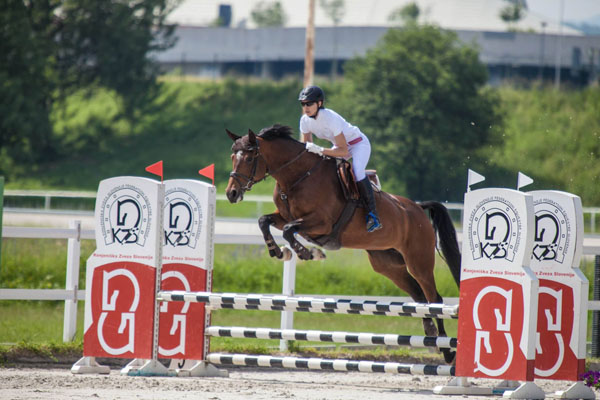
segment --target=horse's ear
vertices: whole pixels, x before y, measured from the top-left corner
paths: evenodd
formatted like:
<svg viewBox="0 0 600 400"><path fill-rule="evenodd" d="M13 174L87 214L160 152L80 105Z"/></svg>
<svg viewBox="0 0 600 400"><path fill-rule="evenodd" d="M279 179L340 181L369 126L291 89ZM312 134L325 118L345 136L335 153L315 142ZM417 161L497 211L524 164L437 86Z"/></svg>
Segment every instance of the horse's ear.
<svg viewBox="0 0 600 400"><path fill-rule="evenodd" d="M238 140L241 137L233 133L227 129L226 130L226 131L228 135L234 142Z"/></svg>
<svg viewBox="0 0 600 400"><path fill-rule="evenodd" d="M256 145L257 141L256 140L256 136L254 132L250 129L249 128L248 133L249 141L251 145Z"/></svg>

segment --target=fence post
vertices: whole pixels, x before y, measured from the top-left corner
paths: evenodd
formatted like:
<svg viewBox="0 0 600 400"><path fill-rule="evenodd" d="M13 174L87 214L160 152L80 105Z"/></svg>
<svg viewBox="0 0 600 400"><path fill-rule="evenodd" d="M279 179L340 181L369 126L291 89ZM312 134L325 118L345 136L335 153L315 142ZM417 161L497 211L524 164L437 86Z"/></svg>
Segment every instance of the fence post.
<svg viewBox="0 0 600 400"><path fill-rule="evenodd" d="M63 342L69 342L75 340L77 325L77 306L78 302L77 295L79 278L79 274L81 247L81 221L69 221L69 229L75 229L77 233L76 237L68 239L66 275L66 290L73 292L73 298L65 301L63 335Z"/></svg>
<svg viewBox="0 0 600 400"><path fill-rule="evenodd" d="M284 263L282 290L282 294L288 296L293 296L295 293L295 281L296 271L297 255L291 248L292 258ZM281 311L281 329L293 329L293 321L294 313L291 311ZM288 344L287 340L280 340L280 351L288 351Z"/></svg>
<svg viewBox="0 0 600 400"><path fill-rule="evenodd" d="M600 311L593 311L592 336L592 344L591 357L600 357ZM600 255L595 255L594 274L593 300L600 300Z"/></svg>

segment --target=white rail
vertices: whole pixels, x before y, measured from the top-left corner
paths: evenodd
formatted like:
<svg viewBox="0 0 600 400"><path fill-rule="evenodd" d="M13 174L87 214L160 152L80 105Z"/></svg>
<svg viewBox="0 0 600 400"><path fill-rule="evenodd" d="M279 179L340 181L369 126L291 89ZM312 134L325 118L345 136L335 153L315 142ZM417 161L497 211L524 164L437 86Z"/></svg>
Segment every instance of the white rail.
<svg viewBox="0 0 600 400"><path fill-rule="evenodd" d="M4 190L4 197L23 197L44 198L44 210L51 210L51 202L53 198L78 198L85 199L96 198L96 192L90 191L62 191L40 190ZM249 194L244 196L244 202L257 202L257 215L262 214L263 204L272 204L272 196L268 195L251 195ZM590 232L593 234L596 230L596 217L600 212L600 207L583 207L583 214L590 214ZM463 203L443 203L449 210L460 211L460 220L462 220ZM217 194L217 201L226 201L227 199L224 194Z"/></svg>

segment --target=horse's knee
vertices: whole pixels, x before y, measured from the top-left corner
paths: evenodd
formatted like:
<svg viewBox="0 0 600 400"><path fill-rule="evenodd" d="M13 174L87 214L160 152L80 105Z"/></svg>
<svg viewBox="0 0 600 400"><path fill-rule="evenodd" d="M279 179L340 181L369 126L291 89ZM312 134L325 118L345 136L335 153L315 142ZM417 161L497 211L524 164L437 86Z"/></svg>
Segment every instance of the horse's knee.
<svg viewBox="0 0 600 400"><path fill-rule="evenodd" d="M258 220L259 227L263 232L266 228L267 230L271 224L272 226L273 221L271 216L269 215L262 215Z"/></svg>
<svg viewBox="0 0 600 400"><path fill-rule="evenodd" d="M294 235L298 230L296 224L290 223L287 224L283 226L283 235L284 239L291 243L296 240L295 239Z"/></svg>

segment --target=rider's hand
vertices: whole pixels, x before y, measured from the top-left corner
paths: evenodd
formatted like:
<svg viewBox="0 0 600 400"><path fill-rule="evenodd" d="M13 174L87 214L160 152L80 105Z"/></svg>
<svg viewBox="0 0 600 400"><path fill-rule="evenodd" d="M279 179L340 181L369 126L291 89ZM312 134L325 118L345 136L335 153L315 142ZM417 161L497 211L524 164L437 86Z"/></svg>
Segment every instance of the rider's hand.
<svg viewBox="0 0 600 400"><path fill-rule="evenodd" d="M310 152L317 154L321 156L323 155L323 147L319 146L312 142L306 142L306 149L309 153Z"/></svg>

